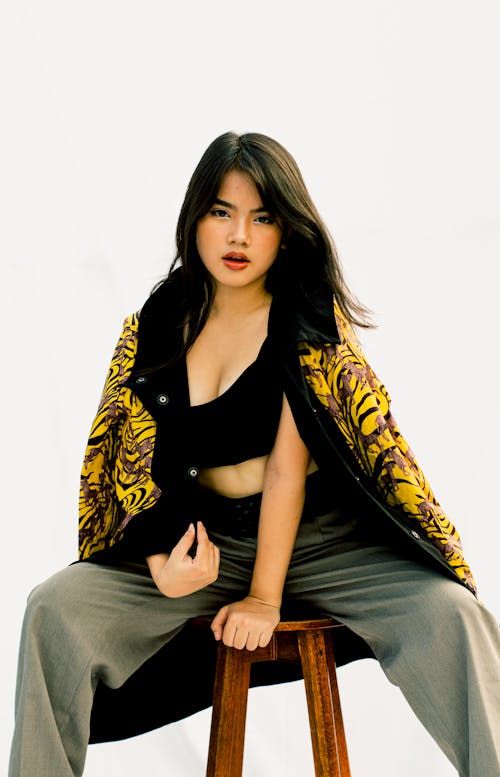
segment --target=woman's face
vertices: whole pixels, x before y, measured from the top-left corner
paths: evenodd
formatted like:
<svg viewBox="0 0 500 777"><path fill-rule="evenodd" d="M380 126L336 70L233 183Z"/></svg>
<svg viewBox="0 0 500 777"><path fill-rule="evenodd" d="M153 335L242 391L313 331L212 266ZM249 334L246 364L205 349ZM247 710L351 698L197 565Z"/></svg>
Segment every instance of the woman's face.
<svg viewBox="0 0 500 777"><path fill-rule="evenodd" d="M234 170L225 175L216 199L209 210L198 222L196 236L198 252L205 267L215 281L217 285L240 287L251 285L264 286L265 278L278 253L282 237L282 230L264 207L257 189L250 177L240 171Z"/></svg>

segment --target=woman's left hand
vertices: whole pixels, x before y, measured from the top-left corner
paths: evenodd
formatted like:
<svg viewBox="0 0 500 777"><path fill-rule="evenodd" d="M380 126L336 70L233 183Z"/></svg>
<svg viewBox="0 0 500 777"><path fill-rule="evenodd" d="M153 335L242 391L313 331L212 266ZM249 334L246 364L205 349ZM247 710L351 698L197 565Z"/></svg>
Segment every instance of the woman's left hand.
<svg viewBox="0 0 500 777"><path fill-rule="evenodd" d="M280 607L267 603L252 596L247 596L240 601L222 607L217 614L212 622L211 627L216 640L222 640L225 645L239 649L254 650L258 647L265 647L271 639L273 633L280 620Z"/></svg>

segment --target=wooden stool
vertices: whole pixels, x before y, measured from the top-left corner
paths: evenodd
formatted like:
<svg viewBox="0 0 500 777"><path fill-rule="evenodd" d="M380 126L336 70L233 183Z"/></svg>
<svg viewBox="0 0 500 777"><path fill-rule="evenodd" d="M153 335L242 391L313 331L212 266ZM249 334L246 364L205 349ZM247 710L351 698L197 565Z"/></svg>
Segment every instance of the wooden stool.
<svg viewBox="0 0 500 777"><path fill-rule="evenodd" d="M335 662L332 644L332 630L344 626L329 617L310 620L287 620L279 623L269 644L264 648L259 647L253 651L234 649L219 642L214 689L212 721L206 777L241 777L242 771L247 702L251 664L256 662L275 661L301 662L306 691L316 777L350 777L350 772L336 676ZM197 625L211 623L211 618L198 618L192 622Z"/></svg>

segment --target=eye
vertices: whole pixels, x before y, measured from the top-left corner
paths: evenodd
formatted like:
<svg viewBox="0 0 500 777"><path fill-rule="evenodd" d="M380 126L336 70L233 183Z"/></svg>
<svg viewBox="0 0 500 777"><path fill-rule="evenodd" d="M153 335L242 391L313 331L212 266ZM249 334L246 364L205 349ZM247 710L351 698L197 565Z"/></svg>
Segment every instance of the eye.
<svg viewBox="0 0 500 777"><path fill-rule="evenodd" d="M271 224L275 223L275 221L270 215L266 214L264 215L257 216L255 220L259 223L267 224Z"/></svg>
<svg viewBox="0 0 500 777"><path fill-rule="evenodd" d="M214 208L209 211L210 215L211 215L218 218L223 218L229 215L227 211L221 208Z"/></svg>

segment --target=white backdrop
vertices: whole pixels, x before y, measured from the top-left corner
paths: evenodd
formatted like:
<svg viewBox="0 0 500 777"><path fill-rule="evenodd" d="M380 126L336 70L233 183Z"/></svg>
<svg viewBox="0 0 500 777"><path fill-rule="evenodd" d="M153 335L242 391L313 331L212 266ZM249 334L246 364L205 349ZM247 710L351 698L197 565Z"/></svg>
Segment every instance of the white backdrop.
<svg viewBox="0 0 500 777"><path fill-rule="evenodd" d="M207 144L224 130L260 131L278 138L295 156L321 212L335 236L351 287L374 310L379 329L361 336L369 358L393 395L393 411L443 504L459 526L485 602L500 614L494 545L500 542L498 519L498 330L500 131L498 88L500 7L497 2L449 0L266 1L247 4L154 0L3 0L0 22L1 122L1 235L3 321L1 487L2 521L2 699L0 729L1 758L6 764L11 731L17 644L26 595L37 582L76 558L76 501L81 457L110 356L124 316L141 305L153 284L166 272L173 254L174 225L189 176ZM374 662L359 662L339 671L353 775L449 777L455 773ZM245 777L301 777L312 772L303 689L299 683L251 693ZM85 777L126 777L142 773L191 777L204 774L209 718L205 712L188 721L130 741L90 748Z"/></svg>

